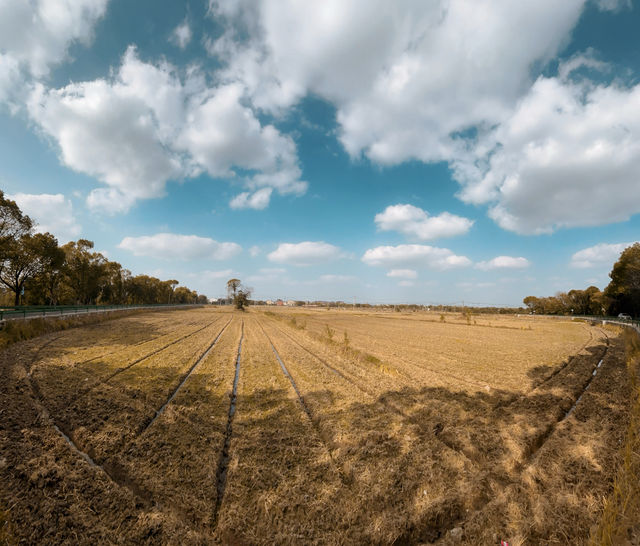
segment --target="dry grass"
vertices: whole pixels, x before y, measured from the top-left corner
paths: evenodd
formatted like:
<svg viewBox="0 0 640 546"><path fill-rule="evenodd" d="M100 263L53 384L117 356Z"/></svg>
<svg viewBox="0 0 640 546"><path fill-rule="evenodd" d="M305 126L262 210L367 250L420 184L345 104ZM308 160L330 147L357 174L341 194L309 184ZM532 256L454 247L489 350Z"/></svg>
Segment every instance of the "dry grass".
<svg viewBox="0 0 640 546"><path fill-rule="evenodd" d="M7 454L8 468L0 471L0 503L15 507L10 514L17 541L64 542L122 541L132 543L342 544L497 543L501 538L515 544L585 543L612 489L616 468L638 448L619 451L628 426L630 388L621 341L613 330L543 319L449 315L441 323L438 315L287 311L283 314L238 313L208 308L182 314L172 325L168 317L132 317L26 342L0 355L0 412L8 427L0 428L0 449ZM243 338L235 417L228 429L229 403L241 330ZM90 467L52 428L56 424L103 469ZM200 362L158 419L145 427L196 362ZM198 360L230 319L230 323L207 358ZM620 492L614 513L628 490L616 485ZM282 370L271 347L272 343L288 372ZM621 471L620 484L630 482ZM580 403L566 416L580 395Z"/></svg>
<svg viewBox="0 0 640 546"><path fill-rule="evenodd" d="M384 314L352 312L284 310L270 313L275 318L281 317L285 322L307 325L301 335L307 332L317 338L340 344L346 331L349 341L349 347L360 352L374 363L384 363L390 373L402 375L412 385L435 386L472 391L487 388L526 392L587 345L600 343L590 326L578 322L495 315L478 317L476 326L467 325L466 318L454 313L443 323L427 314Z"/></svg>
<svg viewBox="0 0 640 546"><path fill-rule="evenodd" d="M11 536L9 524L9 518L8 513L4 510L0 509L0 544L2 546L11 544Z"/></svg>
<svg viewBox="0 0 640 546"><path fill-rule="evenodd" d="M610 546L621 544L635 545L640 544L640 383L639 379L640 365L640 335L630 330L625 330L627 365L632 384L631 409L631 416L621 454L621 464L616 476L612 492L605 504L603 512L598 525L592 535L591 543L595 545Z"/></svg>

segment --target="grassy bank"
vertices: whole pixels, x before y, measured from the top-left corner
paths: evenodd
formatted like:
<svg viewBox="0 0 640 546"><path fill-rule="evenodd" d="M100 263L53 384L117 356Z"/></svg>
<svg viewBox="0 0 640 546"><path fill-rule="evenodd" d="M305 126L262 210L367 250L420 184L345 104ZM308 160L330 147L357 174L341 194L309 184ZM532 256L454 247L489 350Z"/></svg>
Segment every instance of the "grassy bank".
<svg viewBox="0 0 640 546"><path fill-rule="evenodd" d="M640 539L640 382L639 378L640 370L640 336L634 331L626 329L624 333L627 351L627 365L633 388L631 416L626 439L622 449L622 463L616 477L612 494L607 501L600 521L592 537L592 544L600 546L611 546L621 544L637 544Z"/></svg>
<svg viewBox="0 0 640 546"><path fill-rule="evenodd" d="M98 313L93 313L86 315L73 315L62 318L35 318L27 320L9 320L5 322L0 330L0 349L4 348L14 343L30 339L48 333L65 330L71 328L93 324L127 316L137 313L147 312L151 309L134 309L130 310L116 311Z"/></svg>

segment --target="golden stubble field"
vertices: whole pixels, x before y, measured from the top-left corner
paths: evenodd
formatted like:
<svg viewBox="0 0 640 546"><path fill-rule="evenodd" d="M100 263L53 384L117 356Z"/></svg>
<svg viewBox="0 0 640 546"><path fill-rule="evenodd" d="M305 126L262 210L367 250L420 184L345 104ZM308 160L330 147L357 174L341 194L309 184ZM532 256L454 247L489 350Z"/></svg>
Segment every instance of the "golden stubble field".
<svg viewBox="0 0 640 546"><path fill-rule="evenodd" d="M12 346L0 355L0 507L9 519L9 535L15 543L285 544L494 544L587 543L612 487L628 420L630 384L618 331L580 322L529 317L258 308L242 313L222 308L156 312L51 334Z"/></svg>

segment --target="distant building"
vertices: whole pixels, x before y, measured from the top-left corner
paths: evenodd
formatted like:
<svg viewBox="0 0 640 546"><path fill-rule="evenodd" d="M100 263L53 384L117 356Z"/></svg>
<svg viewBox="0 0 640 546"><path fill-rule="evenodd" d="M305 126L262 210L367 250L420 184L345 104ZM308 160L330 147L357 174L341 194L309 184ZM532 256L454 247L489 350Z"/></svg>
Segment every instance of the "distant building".
<svg viewBox="0 0 640 546"><path fill-rule="evenodd" d="M280 299L279 299L277 300L276 301L276 305L279 306L284 306L284 301Z"/></svg>
<svg viewBox="0 0 640 546"><path fill-rule="evenodd" d="M289 306L295 306L296 304L295 300L287 300L286 305Z"/></svg>
<svg viewBox="0 0 640 546"><path fill-rule="evenodd" d="M272 300L266 300L266 305L274 305L274 301Z"/></svg>

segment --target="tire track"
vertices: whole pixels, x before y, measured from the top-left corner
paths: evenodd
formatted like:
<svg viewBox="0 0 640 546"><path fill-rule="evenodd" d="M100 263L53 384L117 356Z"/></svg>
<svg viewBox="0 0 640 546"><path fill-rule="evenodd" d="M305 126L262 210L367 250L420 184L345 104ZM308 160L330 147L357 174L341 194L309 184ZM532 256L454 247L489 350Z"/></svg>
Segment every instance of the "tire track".
<svg viewBox="0 0 640 546"><path fill-rule="evenodd" d="M416 426L421 430L425 430L424 423L406 413L406 412L382 396L379 395L372 390L359 384L336 368L332 366L324 359L304 346L293 337L274 323L275 329L286 336L291 341L334 373L355 387L363 393L370 397L372 401L376 401L384 405L387 409L401 417L407 422ZM437 426L429 430L438 442L447 449L456 453L473 465L477 466L476 462L462 450L455 447L438 436L441 431Z"/></svg>
<svg viewBox="0 0 640 546"><path fill-rule="evenodd" d="M84 460L90 467L95 469L104 474L108 480L117 486L127 489L142 506L148 508L153 504L150 494L137 484L128 476L114 468L110 468L108 464L101 464L95 461L87 451L83 450L73 438L73 434L69 430L65 430L64 426L55 419L49 411L45 403L41 392L36 382L27 374L25 378L31 393L31 398L33 403L41 418L55 430L57 434L61 437L71 450L75 454Z"/></svg>
<svg viewBox="0 0 640 546"><path fill-rule="evenodd" d="M259 327L270 345L275 357L279 364L284 375L289 381L297 396L299 402L304 412L307 416L313 429L323 444L333 465L337 472L343 485L348 485L350 481L341 466L337 462L334 457L331 448L331 443L322 432L312 412L307 404L296 383L280 356L270 338L265 331L261 323L257 321Z"/></svg>
<svg viewBox="0 0 640 546"><path fill-rule="evenodd" d="M199 365L209 354L214 348L222 335L233 319L229 319L229 320L220 331L213 341L205 350L201 355L181 379L178 385L162 406L154 413L153 417L149 418L148 421L141 426L138 436L143 434L155 421L160 416L175 397L191 375Z"/></svg>
<svg viewBox="0 0 640 546"><path fill-rule="evenodd" d="M217 495L214 509L213 522L212 526L215 532L219 518L219 514L226 486L226 481L230 456L230 444L233 432L233 421L235 414L241 359L242 344L244 337L244 320L242 320L241 327L241 335L238 347L234 379L230 398L230 402L223 446L218 463L216 474L216 485Z"/></svg>
<svg viewBox="0 0 640 546"><path fill-rule="evenodd" d="M436 377L434 378L447 377L453 379L458 383L463 383L478 388L484 388L487 384L471 379L465 378L444 370L436 370L408 361L403 361L404 366L410 368L418 373L418 376L405 370L399 370L396 366L392 366L396 372L411 384L415 384L417 382L422 382L419 375L426 374ZM317 325L327 326L330 324L322 322L318 319L309 319L309 322L314 323Z"/></svg>
<svg viewBox="0 0 640 546"><path fill-rule="evenodd" d="M59 334L46 342L39 347L35 352L29 364L26 368L27 376L31 378L34 370L36 369L37 365L34 365L39 357L41 352L47 347L63 336L63 334Z"/></svg>
<svg viewBox="0 0 640 546"><path fill-rule="evenodd" d="M594 335L592 329L583 326L583 328L588 330L589 335L589 339L575 354L570 356L564 364L554 370L551 374L527 391L527 395L528 394L541 387L547 383L552 379L559 373L565 369L575 360L583 350L590 346L594 339Z"/></svg>
<svg viewBox="0 0 640 546"><path fill-rule="evenodd" d="M544 446L554 434L558 426L570 416L597 375L597 371L600 369L607 354L610 344L610 337L602 330L599 331L605 336L606 346L593 368L589 377L582 387L580 393L574 401L570 409L553 422L540 434L531 442L527 450L525 450L524 460L520 464L516 465L517 477L513 479L507 484L503 485L499 494L481 508L475 511L464 519L456 522L448 528L442 531L441 537L448 536L449 532L456 527L463 527L465 522L476 518L496 505L504 501L508 496L508 489L517 485L518 481L524 473L534 462L538 454Z"/></svg>
<svg viewBox="0 0 640 546"><path fill-rule="evenodd" d="M601 366L608 352L610 341L609 337L605 332L601 330L605 337L606 341L606 345L596 364L592 368L591 373L588 378L583 384L579 394L573 402L569 410L563 414L560 418L553 422L537 437L533 441L530 446L526 451L525 459L519 467L520 472L522 472L531 465L537 454L546 443L555 431L558 425L564 421L573 411L582 398L585 392L587 391L596 375L598 370Z"/></svg>
<svg viewBox="0 0 640 546"><path fill-rule="evenodd" d="M116 353L122 349L115 349L88 359L75 363L74 364L74 368L78 367L84 364L87 364L94 361L111 355ZM155 338L147 339L127 346L127 348L131 348L140 346L150 342L157 341L162 338L169 336L173 334L173 332L169 332L159 336ZM198 321L197 321L185 325L189 327L198 323ZM92 346L88 345L83 348Z"/></svg>
<svg viewBox="0 0 640 546"><path fill-rule="evenodd" d="M207 328L212 326L219 322L222 318L217 318L216 320L184 336L148 353L125 366L118 369L105 378L97 381L91 385L80 391L67 402L68 405L73 404L96 388L107 383L116 376L128 370L143 361L163 351L170 347L183 341Z"/></svg>

